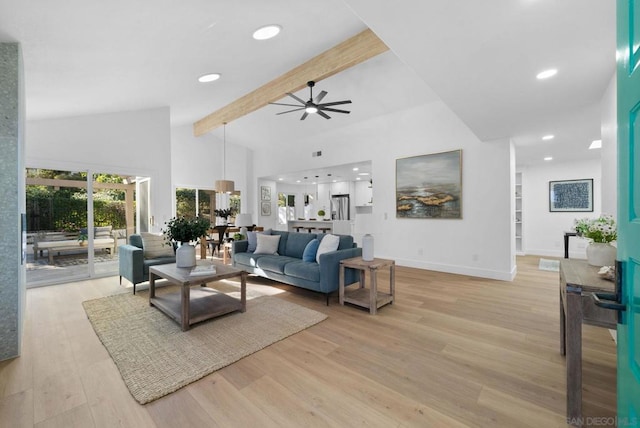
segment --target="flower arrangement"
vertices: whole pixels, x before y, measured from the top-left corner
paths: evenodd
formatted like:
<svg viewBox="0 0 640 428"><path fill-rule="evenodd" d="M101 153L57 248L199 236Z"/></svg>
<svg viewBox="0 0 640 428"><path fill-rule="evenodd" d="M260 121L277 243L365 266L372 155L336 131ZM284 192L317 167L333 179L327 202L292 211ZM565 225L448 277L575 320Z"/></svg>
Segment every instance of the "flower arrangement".
<svg viewBox="0 0 640 428"><path fill-rule="evenodd" d="M596 219L590 219L586 218L574 220L574 229L579 235L596 243L609 243L617 239L617 228L613 216L605 214Z"/></svg>
<svg viewBox="0 0 640 428"><path fill-rule="evenodd" d="M236 213L236 209L232 207L231 208L223 209L215 209L214 212L217 217L220 217L226 219L231 216L232 216Z"/></svg>
<svg viewBox="0 0 640 428"><path fill-rule="evenodd" d="M194 218L176 217L178 218L173 218L166 222L167 229L161 231L166 234L169 240L184 243L196 240L202 236L206 235L210 227L210 222L207 218L199 217Z"/></svg>

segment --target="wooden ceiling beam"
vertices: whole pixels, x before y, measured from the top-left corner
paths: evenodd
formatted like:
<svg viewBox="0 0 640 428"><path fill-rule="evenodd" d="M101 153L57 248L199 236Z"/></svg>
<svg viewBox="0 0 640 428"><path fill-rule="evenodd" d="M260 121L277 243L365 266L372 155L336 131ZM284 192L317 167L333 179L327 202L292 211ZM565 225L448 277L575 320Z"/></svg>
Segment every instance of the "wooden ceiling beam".
<svg viewBox="0 0 640 428"><path fill-rule="evenodd" d="M311 80L318 82L333 75L367 60L390 49L369 29L367 29L324 52L262 86L203 118L194 123L194 136L200 136L218 127L237 119L284 97L286 93L292 93L300 90L307 86L307 82Z"/></svg>

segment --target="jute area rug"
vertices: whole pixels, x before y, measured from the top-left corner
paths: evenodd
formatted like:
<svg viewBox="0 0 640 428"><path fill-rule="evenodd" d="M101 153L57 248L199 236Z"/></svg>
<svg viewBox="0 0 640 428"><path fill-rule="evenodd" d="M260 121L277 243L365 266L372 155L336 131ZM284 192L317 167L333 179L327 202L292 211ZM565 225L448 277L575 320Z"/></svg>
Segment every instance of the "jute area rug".
<svg viewBox="0 0 640 428"><path fill-rule="evenodd" d="M131 394L141 404L145 404L177 390L217 370L235 362L274 343L324 320L327 315L275 297L265 296L250 291L248 286L247 297L247 312L241 313L237 312L197 324L186 332L182 332L178 324L149 304L147 290L134 295L130 293L120 294L83 302L83 306L96 333L111 356ZM217 282L216 289L227 287L226 294L239 295L239 286L225 284L221 288ZM157 294L179 291L175 285L156 289Z"/></svg>

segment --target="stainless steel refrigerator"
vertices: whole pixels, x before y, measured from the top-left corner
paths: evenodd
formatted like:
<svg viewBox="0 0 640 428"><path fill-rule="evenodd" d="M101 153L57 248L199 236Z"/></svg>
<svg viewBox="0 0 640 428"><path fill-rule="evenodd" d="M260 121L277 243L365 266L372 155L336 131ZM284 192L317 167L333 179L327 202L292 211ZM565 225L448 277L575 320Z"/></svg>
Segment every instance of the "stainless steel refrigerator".
<svg viewBox="0 0 640 428"><path fill-rule="evenodd" d="M337 194L331 196L331 216L332 220L350 220L350 198L348 194Z"/></svg>

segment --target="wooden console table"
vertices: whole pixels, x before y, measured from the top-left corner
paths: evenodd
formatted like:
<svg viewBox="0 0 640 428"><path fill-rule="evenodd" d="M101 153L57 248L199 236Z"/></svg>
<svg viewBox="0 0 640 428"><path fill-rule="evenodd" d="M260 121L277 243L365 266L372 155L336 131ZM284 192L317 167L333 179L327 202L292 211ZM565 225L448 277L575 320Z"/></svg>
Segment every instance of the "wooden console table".
<svg viewBox="0 0 640 428"><path fill-rule="evenodd" d="M364 261L361 256L356 258L345 259L340 262L339 301L342 306L346 302L363 307L368 308L371 314L377 314L377 309L387 304L392 304L395 297L395 261L391 260L375 258L371 261ZM360 269L360 285L356 290L350 291L345 291L345 268ZM377 273L378 269L386 267L390 268L390 274L389 293L379 291L377 285ZM368 270L370 286L367 290L365 285Z"/></svg>
<svg viewBox="0 0 640 428"><path fill-rule="evenodd" d="M567 415L568 420L581 421L582 413L582 323L615 329L617 321L617 312L601 308L595 305L591 293L598 292L615 293L615 286L613 282L602 279L597 273L599 268L588 265L585 260L563 259L560 263L560 281L559 285L560 297L560 351L562 355L566 355Z"/></svg>

